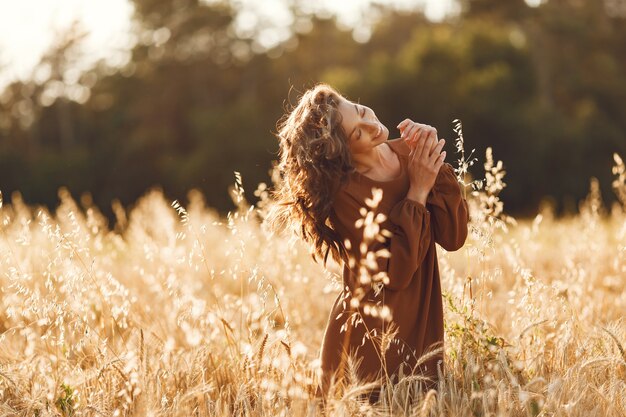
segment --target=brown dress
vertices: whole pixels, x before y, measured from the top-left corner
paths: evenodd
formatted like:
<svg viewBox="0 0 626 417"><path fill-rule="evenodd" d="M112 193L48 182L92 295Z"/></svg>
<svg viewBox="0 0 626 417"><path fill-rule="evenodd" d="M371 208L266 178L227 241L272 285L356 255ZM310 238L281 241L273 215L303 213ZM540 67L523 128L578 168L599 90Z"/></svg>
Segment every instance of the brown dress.
<svg viewBox="0 0 626 417"><path fill-rule="evenodd" d="M323 373L322 389L326 391L331 377L340 367L345 370L341 357L347 353L354 355L361 361L357 368L359 378L368 381L381 377L397 375L402 367L402 374L420 374L435 381L437 377L437 363L443 369L443 352L422 363L417 362L419 357L430 350L443 347L444 334L442 297L435 242L450 252L459 249L465 242L469 217L467 203L463 198L452 167L444 162L425 205L406 197L410 185L407 167L410 148L402 139L386 141L399 157L403 172L391 181L376 181L356 172L352 173L348 184L340 189L334 199L331 221L333 227L344 240L349 239L351 243L350 255L356 257L364 229L357 229L354 224L361 216L359 210L372 195L372 187L382 188L383 196L376 210L388 216L381 226L393 233L384 244L377 242L368 248L372 250L387 248L391 254L390 258L378 258L378 269L388 272L389 281L378 294L368 284L366 294L358 308L362 318L355 326L344 325L355 308L350 307L350 295L358 284L356 270L343 262L343 291L338 296L331 310L321 349L321 365ZM383 329L388 329L392 322L396 327L397 333L382 359L379 339ZM379 317L364 314L364 304L387 306L391 313L391 320L384 321ZM368 339L367 332L374 337Z"/></svg>

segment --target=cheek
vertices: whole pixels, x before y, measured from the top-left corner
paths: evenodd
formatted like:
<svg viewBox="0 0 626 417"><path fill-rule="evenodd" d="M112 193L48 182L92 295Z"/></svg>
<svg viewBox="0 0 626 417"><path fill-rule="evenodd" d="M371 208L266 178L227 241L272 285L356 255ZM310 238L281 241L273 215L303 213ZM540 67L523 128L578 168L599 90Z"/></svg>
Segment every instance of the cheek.
<svg viewBox="0 0 626 417"><path fill-rule="evenodd" d="M350 140L348 145L349 149L352 153L358 152L360 150L361 146L361 142L354 139L353 139L351 140Z"/></svg>

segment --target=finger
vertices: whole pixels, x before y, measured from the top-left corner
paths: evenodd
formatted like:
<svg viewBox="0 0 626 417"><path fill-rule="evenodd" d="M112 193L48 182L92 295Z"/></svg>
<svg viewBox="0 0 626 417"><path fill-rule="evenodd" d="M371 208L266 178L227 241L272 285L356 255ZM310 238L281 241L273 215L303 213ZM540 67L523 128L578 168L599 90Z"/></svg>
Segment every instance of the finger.
<svg viewBox="0 0 626 417"><path fill-rule="evenodd" d="M432 167L432 171L436 173L438 175L441 169L441 167L445 158L445 156L441 156L441 155L434 161L432 161L432 165L429 165Z"/></svg>
<svg viewBox="0 0 626 417"><path fill-rule="evenodd" d="M429 125L423 125L424 127L425 133L427 138L429 138L434 135L434 139L437 139L437 132L435 128ZM430 154L430 152L434 146L434 145L430 139L427 140L430 142L431 148L427 148Z"/></svg>
<svg viewBox="0 0 626 417"><path fill-rule="evenodd" d="M402 131L409 123L413 123L412 122L409 118L405 119L397 125L397 128Z"/></svg>
<svg viewBox="0 0 626 417"><path fill-rule="evenodd" d="M419 124L413 123L412 123L406 127L402 133L403 138L411 142L414 134L419 128Z"/></svg>
<svg viewBox="0 0 626 417"><path fill-rule="evenodd" d="M410 148L414 151L418 150L417 149L417 146L419 142L418 139L420 133L420 129L421 129L419 125L415 125L412 129L409 137L408 135L405 139Z"/></svg>
<svg viewBox="0 0 626 417"><path fill-rule="evenodd" d="M437 171L440 169L443 164L445 160L446 153L444 150L437 158L434 163L434 166Z"/></svg>
<svg viewBox="0 0 626 417"><path fill-rule="evenodd" d="M427 152L426 147L426 140L420 140L418 137L416 148L416 158L420 159L425 155L429 155L425 152ZM424 139L423 135L420 135L421 139Z"/></svg>
<svg viewBox="0 0 626 417"><path fill-rule="evenodd" d="M418 142L424 142L427 137L428 133L427 127L425 125L419 124L418 123L418 128L417 132L414 133L413 141L417 143Z"/></svg>
<svg viewBox="0 0 626 417"><path fill-rule="evenodd" d="M414 126L415 126L415 123L408 119L407 119L406 123L403 124L400 129L401 135L405 140L409 137L409 133Z"/></svg>
<svg viewBox="0 0 626 417"><path fill-rule="evenodd" d="M426 146L425 151L427 156L431 155L437 143L437 139L435 131L431 130L430 128L427 132L427 136L425 140L426 142Z"/></svg>
<svg viewBox="0 0 626 417"><path fill-rule="evenodd" d="M441 152L443 147L445 144L445 139L441 139L436 144L434 148L431 152L431 157L434 158L438 156Z"/></svg>
<svg viewBox="0 0 626 417"><path fill-rule="evenodd" d="M399 124L399 126L398 124L401 135L402 138L406 138L407 133L409 130L411 126L411 123L407 122L408 119Z"/></svg>
<svg viewBox="0 0 626 417"><path fill-rule="evenodd" d="M415 147L411 145L410 147L409 160L409 164L413 164L417 155L417 147Z"/></svg>
<svg viewBox="0 0 626 417"><path fill-rule="evenodd" d="M427 148L428 152L429 156L433 151L437 145L438 138L437 137L437 129L429 125L427 129L428 135L427 139L428 143L426 150Z"/></svg>
<svg viewBox="0 0 626 417"><path fill-rule="evenodd" d="M405 124L403 129L404 137L408 137L409 133L410 132L416 129L419 125L420 124L416 123L409 121L409 122Z"/></svg>
<svg viewBox="0 0 626 417"><path fill-rule="evenodd" d="M436 140L431 129L425 129L422 140L427 143L426 144L424 150L426 154L426 156L430 156L436 144Z"/></svg>
<svg viewBox="0 0 626 417"><path fill-rule="evenodd" d="M413 147L410 147L409 158L409 164L411 164L413 163L417 153L417 148Z"/></svg>

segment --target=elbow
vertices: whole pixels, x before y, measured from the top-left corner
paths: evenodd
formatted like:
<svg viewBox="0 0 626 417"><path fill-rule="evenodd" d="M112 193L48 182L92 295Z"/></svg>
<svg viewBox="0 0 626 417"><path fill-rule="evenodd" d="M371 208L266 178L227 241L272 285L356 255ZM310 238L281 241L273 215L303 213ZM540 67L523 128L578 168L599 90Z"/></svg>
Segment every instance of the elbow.
<svg viewBox="0 0 626 417"><path fill-rule="evenodd" d="M452 230L443 230L440 228L435 232L436 241L441 247L447 251L456 251L462 248L464 245L468 235L469 213L465 200L463 200L463 209L457 217L458 220L450 223Z"/></svg>
<svg viewBox="0 0 626 417"><path fill-rule="evenodd" d="M456 251L463 247L467 238L468 232L467 227L463 227L454 234L447 236L442 236L441 238L437 239L437 243L444 249L449 252Z"/></svg>

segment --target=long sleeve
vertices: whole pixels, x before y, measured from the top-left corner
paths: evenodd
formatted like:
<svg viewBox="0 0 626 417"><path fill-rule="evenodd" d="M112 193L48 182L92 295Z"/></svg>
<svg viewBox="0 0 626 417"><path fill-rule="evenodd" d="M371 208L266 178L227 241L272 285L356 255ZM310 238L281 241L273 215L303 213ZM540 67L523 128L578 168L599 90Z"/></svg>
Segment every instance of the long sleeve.
<svg viewBox="0 0 626 417"><path fill-rule="evenodd" d="M391 256L387 259L383 258L378 261L379 269L387 272L389 283L385 286L392 290L403 290L409 286L415 273L424 259L429 247L431 239L430 220L430 213L424 205L408 198L404 198L393 207L388 216L389 221L385 226L393 234L382 246L389 250Z"/></svg>
<svg viewBox="0 0 626 417"><path fill-rule="evenodd" d="M348 351L359 360L352 372L363 382L376 382L381 374L393 377L407 374L426 379L427 386L437 381L438 369L444 359L443 351L435 355L431 350L444 344L444 305L441 292L441 282L436 250L434 209L446 215L450 202L447 196L449 185L445 178L440 178L432 200L433 204L408 198L411 185L409 158L411 149L403 138L387 140L387 144L399 157L403 173L388 181L375 180L355 171L333 197L329 223L345 245L348 256L341 261L343 290L337 296L329 314L320 355L323 391L327 393L330 381L346 371L345 355ZM381 356L380 342L371 335L387 333L390 325L394 328L393 341ZM352 321L355 310L361 313L357 323ZM373 274L373 282L368 282L365 272ZM389 310L367 309L373 305L383 307ZM373 186L383 191L382 195L372 191ZM383 273L388 279L380 286ZM356 309L352 297L359 301ZM362 252L366 259L359 259Z"/></svg>
<svg viewBox="0 0 626 417"><path fill-rule="evenodd" d="M450 164L444 163L441 168L434 185L427 198L426 205L432 214L431 218L435 241L447 251L454 251L460 249L465 242L468 232L469 212L466 200L463 198L459 184L454 173L453 168Z"/></svg>
<svg viewBox="0 0 626 417"><path fill-rule="evenodd" d="M387 272L389 282L386 287L393 290L401 290L409 286L414 274L425 257L431 242L431 225L430 214L425 205L407 198L403 198L393 205L386 214L388 218L380 225L392 234L384 242L375 241L366 249L370 252L375 252L381 249L386 249L391 253L389 258L380 257L376 260L377 266L377 271L372 271L373 274L383 271ZM359 249L363 236L363 230L355 228L355 221L360 218L359 211L362 204L358 198L352 196L348 193L342 192L337 195L331 221L343 240L348 239L351 244L351 257L357 258L361 254Z"/></svg>

